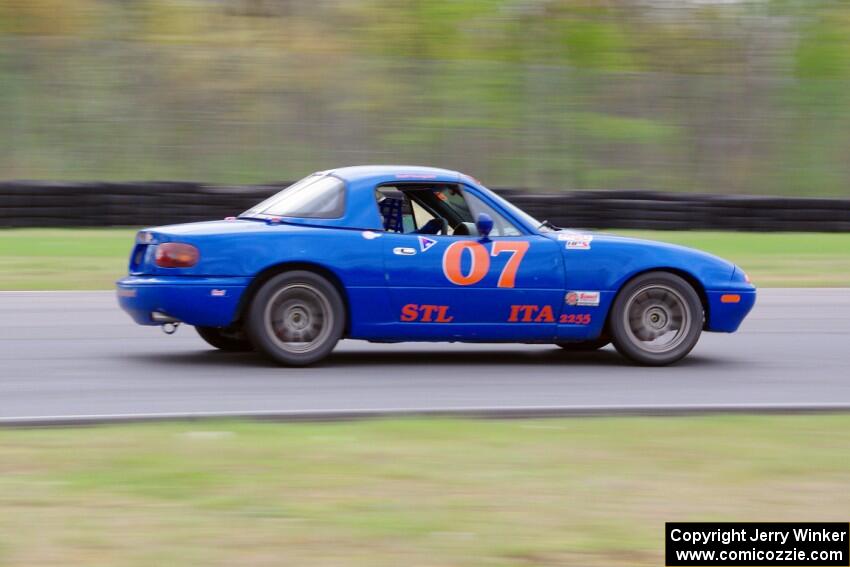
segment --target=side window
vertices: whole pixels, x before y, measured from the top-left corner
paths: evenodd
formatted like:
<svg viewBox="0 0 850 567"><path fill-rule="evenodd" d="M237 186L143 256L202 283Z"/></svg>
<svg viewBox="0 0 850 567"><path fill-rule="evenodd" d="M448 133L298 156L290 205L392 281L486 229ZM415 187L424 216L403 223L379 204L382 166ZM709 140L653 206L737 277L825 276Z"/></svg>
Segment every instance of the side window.
<svg viewBox="0 0 850 567"><path fill-rule="evenodd" d="M481 213L485 213L493 219L494 225L490 236L520 236L522 233L515 226L478 197L468 192L464 194L475 219Z"/></svg>
<svg viewBox="0 0 850 567"><path fill-rule="evenodd" d="M406 184L402 185L377 187L376 198L384 229L390 232L458 236L477 236L475 221L479 213L484 212L491 216L494 221L493 236L517 236L521 234L519 230L491 207L473 195L463 192L461 188L454 184Z"/></svg>
<svg viewBox="0 0 850 567"><path fill-rule="evenodd" d="M435 186L415 185L381 186L376 189L376 198L384 229L388 231L406 234L425 234L438 235L453 234L453 228L458 222L453 222L446 216L447 206L445 202L447 198L442 196L443 186Z"/></svg>
<svg viewBox="0 0 850 567"><path fill-rule="evenodd" d="M446 210L448 216L453 216L457 222L474 223L474 218L472 213L461 189L456 186L443 186L432 189L434 196L443 206Z"/></svg>
<svg viewBox="0 0 850 567"><path fill-rule="evenodd" d="M415 202L411 202L411 207L412 209L416 227L423 227L435 219L435 216L427 210L422 207L419 203Z"/></svg>
<svg viewBox="0 0 850 567"><path fill-rule="evenodd" d="M403 192L394 187L387 186L376 189L376 199L385 230L391 232L405 233L414 232L416 229L416 220L413 213L410 202Z"/></svg>

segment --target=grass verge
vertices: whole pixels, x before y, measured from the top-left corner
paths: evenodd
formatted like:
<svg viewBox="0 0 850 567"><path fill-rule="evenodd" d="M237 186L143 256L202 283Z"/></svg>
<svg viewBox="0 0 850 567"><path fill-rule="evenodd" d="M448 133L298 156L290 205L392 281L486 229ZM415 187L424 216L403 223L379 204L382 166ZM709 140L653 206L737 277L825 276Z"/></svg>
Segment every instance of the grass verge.
<svg viewBox="0 0 850 567"><path fill-rule="evenodd" d="M663 522L675 520L785 521L814 520L845 521L850 504L850 415L812 416L725 416L682 418L614 418L504 421L394 420L328 424L270 424L222 421L71 429L0 431L0 564L6 566L57 565L113 566L158 565L313 565L388 566L663 565Z"/></svg>
<svg viewBox="0 0 850 567"><path fill-rule="evenodd" d="M136 229L0 229L0 290L66 290L113 289L115 281L126 273L129 256L133 245Z"/></svg>
<svg viewBox="0 0 850 567"><path fill-rule="evenodd" d="M2 229L0 233L0 290L83 289L111 289L115 280L124 274L135 233L135 229ZM670 242L702 249L735 262L749 273L757 285L765 287L850 287L850 234L814 233L732 233L701 231L685 232L658 231L611 231L620 234Z"/></svg>
<svg viewBox="0 0 850 567"><path fill-rule="evenodd" d="M744 233L701 231L610 231L620 234L669 242L700 249L717 255L738 264L751 276L755 284L760 287L850 287L850 233Z"/></svg>

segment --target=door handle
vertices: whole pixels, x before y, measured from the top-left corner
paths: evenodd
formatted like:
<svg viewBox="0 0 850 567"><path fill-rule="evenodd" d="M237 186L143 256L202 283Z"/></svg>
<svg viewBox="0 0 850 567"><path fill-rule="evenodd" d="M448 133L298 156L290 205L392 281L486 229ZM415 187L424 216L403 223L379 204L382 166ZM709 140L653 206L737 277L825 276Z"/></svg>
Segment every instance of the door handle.
<svg viewBox="0 0 850 567"><path fill-rule="evenodd" d="M401 255L406 256L415 255L417 251L413 248L407 247L397 247L392 250L395 255Z"/></svg>

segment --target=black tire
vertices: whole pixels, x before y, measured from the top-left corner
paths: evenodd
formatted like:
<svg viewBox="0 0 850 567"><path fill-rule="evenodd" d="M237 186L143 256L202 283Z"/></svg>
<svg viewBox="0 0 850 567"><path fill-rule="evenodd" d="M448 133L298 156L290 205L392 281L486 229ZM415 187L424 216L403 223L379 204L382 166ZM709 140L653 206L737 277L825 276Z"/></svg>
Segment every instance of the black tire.
<svg viewBox="0 0 850 567"><path fill-rule="evenodd" d="M245 352L253 350L253 345L241 329L228 327L224 328L218 327L195 326L195 329L202 339L212 346L223 351L234 352Z"/></svg>
<svg viewBox="0 0 850 567"><path fill-rule="evenodd" d="M290 366L305 366L316 362L329 355L344 332L345 320L345 308L342 298L334 285L318 274L306 271L291 271L273 277L258 290L249 307L246 328L249 337L257 350L279 363Z"/></svg>
<svg viewBox="0 0 850 567"><path fill-rule="evenodd" d="M680 277L668 272L651 272L641 275L628 282L620 291L613 305L609 320L613 343L618 352L633 361L643 365L656 366L668 365L677 362L687 355L698 342L704 323L704 310L698 294L690 284Z"/></svg>
<svg viewBox="0 0 850 567"><path fill-rule="evenodd" d="M610 338L606 336L603 336L596 339L555 343L560 347L566 351L573 352L586 352L598 350L606 346L611 342Z"/></svg>

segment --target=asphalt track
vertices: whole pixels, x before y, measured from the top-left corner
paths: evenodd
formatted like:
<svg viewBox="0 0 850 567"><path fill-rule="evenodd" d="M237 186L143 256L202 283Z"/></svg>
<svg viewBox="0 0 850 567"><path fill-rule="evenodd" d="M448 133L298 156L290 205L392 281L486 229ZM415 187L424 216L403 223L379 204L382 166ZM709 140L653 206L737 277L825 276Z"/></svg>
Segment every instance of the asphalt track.
<svg viewBox="0 0 850 567"><path fill-rule="evenodd" d="M624 411L717 409L850 408L850 289L762 289L756 307L738 334L704 334L691 356L676 366L658 369L635 367L622 360L610 346L597 353L573 354L546 345L481 345L434 343L376 344L344 340L327 362L315 368L291 369L276 367L254 354L228 354L209 349L188 326L168 337L155 327L138 327L119 309L111 292L1 292L0 304L0 423L97 421L101 416L147 418L208 415L305 416L464 411L499 414Z"/></svg>

